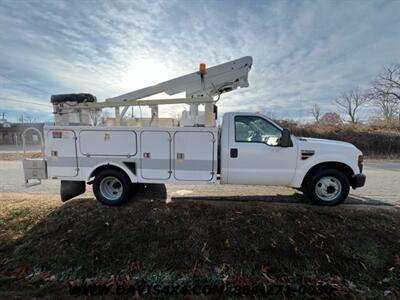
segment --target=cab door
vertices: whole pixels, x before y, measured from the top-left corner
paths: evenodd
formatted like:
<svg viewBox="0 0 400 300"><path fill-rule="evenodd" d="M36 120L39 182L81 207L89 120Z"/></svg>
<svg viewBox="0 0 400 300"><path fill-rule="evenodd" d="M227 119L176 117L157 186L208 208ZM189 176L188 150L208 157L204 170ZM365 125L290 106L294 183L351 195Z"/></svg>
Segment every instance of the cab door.
<svg viewBox="0 0 400 300"><path fill-rule="evenodd" d="M248 184L271 185L288 185L294 175L297 161L297 149L296 144L290 147L279 147L279 141L281 134L281 129L265 118L259 115L232 115L230 121L228 159L228 183L233 184Z"/></svg>

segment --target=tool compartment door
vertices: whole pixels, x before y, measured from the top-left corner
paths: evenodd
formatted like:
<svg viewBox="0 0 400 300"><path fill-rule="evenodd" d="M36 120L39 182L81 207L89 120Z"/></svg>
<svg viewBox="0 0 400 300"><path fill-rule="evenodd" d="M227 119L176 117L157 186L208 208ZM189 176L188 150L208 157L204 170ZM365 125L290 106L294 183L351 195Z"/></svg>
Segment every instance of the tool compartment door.
<svg viewBox="0 0 400 300"><path fill-rule="evenodd" d="M174 136L174 176L176 180L185 181L211 181L214 176L213 168L214 166L214 134L211 132L182 132L176 132Z"/></svg>
<svg viewBox="0 0 400 300"><path fill-rule="evenodd" d="M166 180L170 178L171 174L171 138L169 133L165 131L143 131L140 136L141 160L141 174L142 178L146 179L157 180Z"/></svg>
<svg viewBox="0 0 400 300"><path fill-rule="evenodd" d="M112 130L109 131L105 130L82 130L79 135L80 139L80 150L83 155L98 156L126 156L128 157L135 156L137 151L136 140L136 134L134 131Z"/></svg>
<svg viewBox="0 0 400 300"><path fill-rule="evenodd" d="M77 149L76 146L76 135L74 131L70 130L58 129L49 130L47 134L47 140L48 144L47 151L47 161L49 177L74 177L78 175Z"/></svg>

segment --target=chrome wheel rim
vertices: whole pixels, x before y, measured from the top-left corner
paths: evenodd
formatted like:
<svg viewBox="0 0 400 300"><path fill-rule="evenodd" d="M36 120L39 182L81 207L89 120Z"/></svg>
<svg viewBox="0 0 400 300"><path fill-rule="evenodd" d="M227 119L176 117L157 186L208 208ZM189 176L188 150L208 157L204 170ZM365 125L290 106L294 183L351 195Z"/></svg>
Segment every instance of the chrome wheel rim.
<svg viewBox="0 0 400 300"><path fill-rule="evenodd" d="M315 192L316 194L321 200L326 201L332 201L336 199L340 194L342 190L342 186L340 182L337 178L330 176L327 176L320 178L317 182L315 186Z"/></svg>
<svg viewBox="0 0 400 300"><path fill-rule="evenodd" d="M100 183L100 191L103 196L107 199L111 201L113 201L118 200L121 196L123 191L123 187L121 181L117 178L112 176L108 176L108 177L103 178L101 182Z"/></svg>

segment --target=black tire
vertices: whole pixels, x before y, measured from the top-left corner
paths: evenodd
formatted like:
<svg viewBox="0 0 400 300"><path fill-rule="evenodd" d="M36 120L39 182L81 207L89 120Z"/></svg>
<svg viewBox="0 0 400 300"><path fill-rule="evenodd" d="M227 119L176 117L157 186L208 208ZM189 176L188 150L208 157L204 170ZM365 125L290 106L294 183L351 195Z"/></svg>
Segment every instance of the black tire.
<svg viewBox="0 0 400 300"><path fill-rule="evenodd" d="M349 194L350 189L350 185L349 180L346 175L342 172L338 170L334 169L322 169L313 174L306 180L305 185L305 196L314 204L319 205L330 206L334 206L339 204L345 201Z"/></svg>
<svg viewBox="0 0 400 300"><path fill-rule="evenodd" d="M129 199L132 193L133 186L128 176L124 172L114 169L106 169L99 172L95 177L93 184L93 191L97 200L106 205L113 206L119 206L128 199Z"/></svg>

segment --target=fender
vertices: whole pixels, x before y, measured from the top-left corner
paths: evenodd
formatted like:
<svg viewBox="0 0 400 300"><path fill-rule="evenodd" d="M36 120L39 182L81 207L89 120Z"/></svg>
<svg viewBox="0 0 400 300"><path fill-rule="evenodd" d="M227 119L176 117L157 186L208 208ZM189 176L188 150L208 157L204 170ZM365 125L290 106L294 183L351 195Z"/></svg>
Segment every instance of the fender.
<svg viewBox="0 0 400 300"><path fill-rule="evenodd" d="M304 161L298 159L298 163L295 174L289 186L293 187L300 188L304 178L309 170L313 167L321 163L334 162L345 164L351 168L354 174L360 173L358 166L358 162L356 157L349 157L342 154L335 155L335 154L330 153L328 154L319 154Z"/></svg>
<svg viewBox="0 0 400 300"><path fill-rule="evenodd" d="M132 183L134 183L138 182L137 176L123 163L115 162L102 162L104 163L99 163L99 164L92 168L85 180L88 181L92 178L94 173L98 168L108 166L113 166L118 168L124 171L127 175Z"/></svg>

